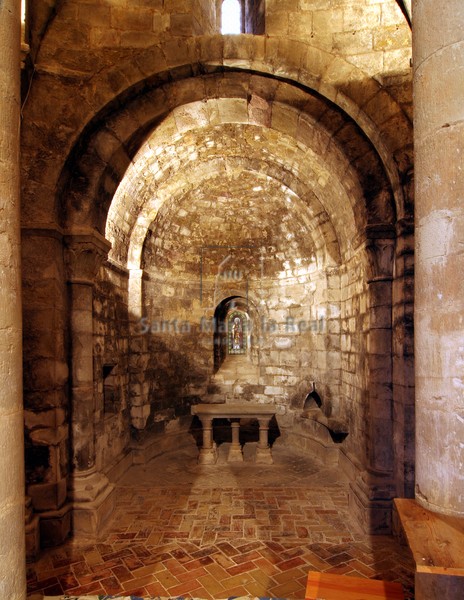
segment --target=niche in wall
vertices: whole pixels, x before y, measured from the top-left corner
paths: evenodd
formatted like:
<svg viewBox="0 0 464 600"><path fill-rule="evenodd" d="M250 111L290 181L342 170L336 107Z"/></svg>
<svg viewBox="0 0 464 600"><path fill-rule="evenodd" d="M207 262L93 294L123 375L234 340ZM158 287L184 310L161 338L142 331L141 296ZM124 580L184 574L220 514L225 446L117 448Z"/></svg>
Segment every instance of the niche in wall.
<svg viewBox="0 0 464 600"><path fill-rule="evenodd" d="M214 372L217 372L223 363L227 356L247 356L250 354L251 338L251 321L247 299L237 296L227 298L220 302L215 311L214 316Z"/></svg>

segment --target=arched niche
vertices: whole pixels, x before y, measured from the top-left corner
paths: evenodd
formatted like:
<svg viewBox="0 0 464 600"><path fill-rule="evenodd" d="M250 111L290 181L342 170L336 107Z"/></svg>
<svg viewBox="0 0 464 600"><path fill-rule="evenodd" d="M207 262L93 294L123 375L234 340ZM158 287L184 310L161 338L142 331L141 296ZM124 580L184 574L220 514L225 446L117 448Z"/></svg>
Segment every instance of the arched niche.
<svg viewBox="0 0 464 600"><path fill-rule="evenodd" d="M221 367L226 359L233 360L239 357L245 357L252 363L252 356L256 356L258 349L257 347L256 336L252 334L257 325L257 316L253 307L248 300L249 299L239 296L232 296L222 300L216 307L214 315L214 372L217 372Z"/></svg>

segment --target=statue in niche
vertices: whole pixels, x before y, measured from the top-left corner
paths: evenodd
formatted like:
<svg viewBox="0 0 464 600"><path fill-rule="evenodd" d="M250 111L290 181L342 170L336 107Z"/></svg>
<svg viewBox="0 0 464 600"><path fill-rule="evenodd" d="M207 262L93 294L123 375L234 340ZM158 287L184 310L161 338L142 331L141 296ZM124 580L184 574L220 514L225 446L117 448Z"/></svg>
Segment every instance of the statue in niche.
<svg viewBox="0 0 464 600"><path fill-rule="evenodd" d="M246 326L245 315L234 311L229 317L228 322L229 350L229 354L246 354Z"/></svg>

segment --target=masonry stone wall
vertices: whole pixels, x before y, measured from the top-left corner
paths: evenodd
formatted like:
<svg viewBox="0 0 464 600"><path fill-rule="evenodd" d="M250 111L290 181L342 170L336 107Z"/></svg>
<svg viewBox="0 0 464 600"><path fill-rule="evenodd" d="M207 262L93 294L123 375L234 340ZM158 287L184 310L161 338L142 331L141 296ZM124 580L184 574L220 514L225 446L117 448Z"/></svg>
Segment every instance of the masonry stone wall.
<svg viewBox="0 0 464 600"><path fill-rule="evenodd" d="M365 260L359 250L343 268L341 276L341 306L340 317L341 339L341 368L340 395L341 413L348 426L350 433L344 443L344 450L348 455L352 454L361 464L366 464L366 441L368 429L368 417L367 392L369 381L367 366L367 337L369 329L369 305L365 266Z"/></svg>
<svg viewBox="0 0 464 600"><path fill-rule="evenodd" d="M39 0L28 8L31 50L24 74L22 149L23 287L25 335L25 401L28 486L36 512L52 511L60 522L42 526L43 531L60 530L51 542L68 535L71 473L78 462L84 491L87 465L103 473L128 452L132 439L167 431L181 420L186 424L191 403L223 389L214 371L213 334L201 330L201 319L212 320L215 308L224 298L249 296L253 317L259 325L250 356L256 379L251 386L236 385L226 393L279 404L279 423L291 441L312 452L311 437L330 445L321 425L304 417L305 400L314 383L322 401L321 414L347 422L349 433L341 447L364 468L368 462L394 472L399 486L411 490L413 457L409 420L412 410L411 301L411 235L406 222L412 215L411 181L412 173L410 34L395 0L329 3L324 0L254 3L260 26L264 15L265 35L220 36L214 3L201 0L137 3L114 0L57 3ZM217 289L217 266L225 256L204 255L203 299L199 288L201 248L209 245L259 247L257 255L243 252L226 271L243 273L242 280L226 281ZM397 238L394 273L372 274L366 236L370 227ZM85 279L69 273L69 239L96 239L75 256L85 262ZM139 332L144 316L152 323L192 321L190 331ZM391 416L391 426L379 455L373 440ZM108 251L103 234L112 245L107 262L93 278L92 269ZM75 387L80 354L85 362L85 378ZM309 321L309 329L295 334L288 326ZM265 331L265 324L275 323L279 333ZM381 290L391 290L391 302L381 297ZM377 368L390 359L389 373ZM386 377L385 390L376 378ZM86 419L94 405L95 419Z"/></svg>
<svg viewBox="0 0 464 600"><path fill-rule="evenodd" d="M93 304L94 342L93 352L94 360L95 410L96 432L96 463L98 468L102 470L109 468L124 452L128 447L130 439L129 359L128 275L108 262L101 270L94 292Z"/></svg>
<svg viewBox="0 0 464 600"><path fill-rule="evenodd" d="M69 433L67 423L69 416L67 348L70 339L66 335L68 306L64 270L62 237L58 232L39 230L23 230L22 244L23 258L23 289L24 307L23 311L24 345L24 390L25 448L27 471L27 490L35 509L41 511L61 508L66 501L67 475L69 468Z"/></svg>

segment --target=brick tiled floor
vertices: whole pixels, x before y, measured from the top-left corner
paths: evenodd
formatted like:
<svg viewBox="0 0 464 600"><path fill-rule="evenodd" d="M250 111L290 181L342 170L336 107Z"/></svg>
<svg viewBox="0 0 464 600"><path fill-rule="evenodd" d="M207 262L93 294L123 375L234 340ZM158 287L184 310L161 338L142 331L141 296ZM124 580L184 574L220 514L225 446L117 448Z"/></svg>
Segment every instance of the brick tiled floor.
<svg viewBox="0 0 464 600"><path fill-rule="evenodd" d="M104 536L93 544L73 539L62 547L46 551L28 570L28 589L30 594L112 594L150 596L181 596L207 599L247 596L303 599L307 572L313 570L398 581L404 585L407 598L413 598L413 565L407 550L390 537L367 536L362 534L350 517L348 510L348 482L338 470L321 467L317 462L291 452L275 443L274 452L275 464L269 466L255 465L251 460L253 444L246 445L245 463L232 465L225 462L226 444L222 444L218 464L213 466L196 465L196 446L154 460L146 465L134 467L117 485L115 515Z"/></svg>

